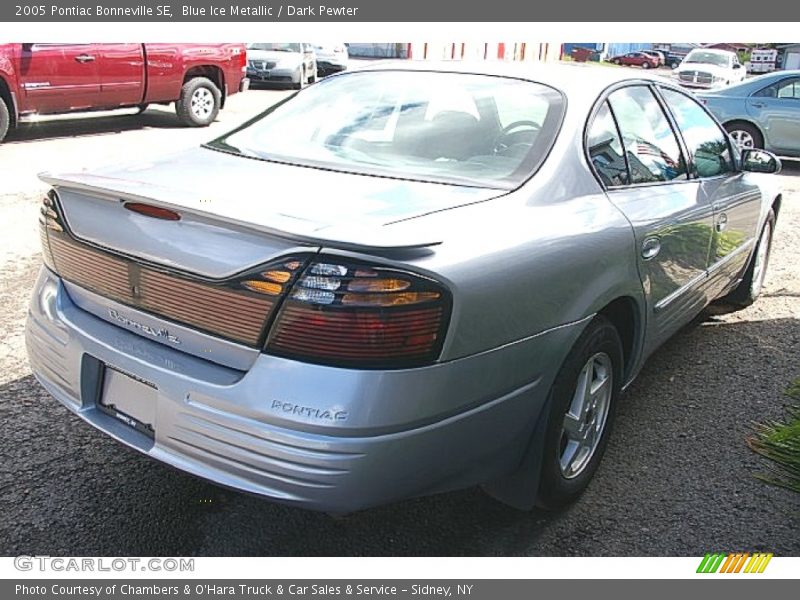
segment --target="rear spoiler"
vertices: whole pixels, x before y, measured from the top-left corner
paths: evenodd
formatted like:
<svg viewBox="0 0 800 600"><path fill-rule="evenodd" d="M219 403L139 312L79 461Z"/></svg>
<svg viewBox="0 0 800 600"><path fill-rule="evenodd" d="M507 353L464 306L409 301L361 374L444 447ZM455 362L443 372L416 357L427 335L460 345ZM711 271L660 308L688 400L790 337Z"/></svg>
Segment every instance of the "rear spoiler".
<svg viewBox="0 0 800 600"><path fill-rule="evenodd" d="M367 225L348 227L337 227L301 219L278 213L245 216L217 203L211 212L211 201L176 189L153 185L146 182L81 173L56 174L44 172L38 175L40 179L57 189L62 187L114 201L135 201L171 209L179 212L192 214L201 218L229 224L240 228L259 231L269 235L298 242L350 250L383 252L421 249L439 245L443 242L438 236L411 234L383 225Z"/></svg>

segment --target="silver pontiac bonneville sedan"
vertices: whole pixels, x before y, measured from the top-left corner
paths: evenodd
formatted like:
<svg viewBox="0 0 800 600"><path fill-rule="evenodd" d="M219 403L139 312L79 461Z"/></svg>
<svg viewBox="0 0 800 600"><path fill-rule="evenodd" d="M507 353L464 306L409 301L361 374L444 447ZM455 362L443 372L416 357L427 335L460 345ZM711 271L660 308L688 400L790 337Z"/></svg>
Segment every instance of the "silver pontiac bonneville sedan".
<svg viewBox="0 0 800 600"><path fill-rule="evenodd" d="M713 301L740 308L753 302L761 290L781 197L768 174L781 166L768 151L739 150L694 96L665 80L583 66L533 67L511 64L391 63L333 76L299 92L216 141L174 156L94 173L42 174L52 188L42 205L43 266L30 306L26 338L33 372L48 391L81 418L121 442L172 466L220 484L302 507L338 513L479 484L495 497L518 508L559 508L576 499L591 480L605 449L621 392L633 380L648 355Z"/></svg>

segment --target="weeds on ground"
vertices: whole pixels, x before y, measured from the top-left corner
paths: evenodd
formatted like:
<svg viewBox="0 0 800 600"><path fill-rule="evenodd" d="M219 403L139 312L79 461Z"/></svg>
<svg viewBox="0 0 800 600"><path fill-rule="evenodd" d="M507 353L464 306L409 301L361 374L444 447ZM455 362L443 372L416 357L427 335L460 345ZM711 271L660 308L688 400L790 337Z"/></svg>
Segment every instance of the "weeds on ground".
<svg viewBox="0 0 800 600"><path fill-rule="evenodd" d="M750 448L771 461L767 464L767 473L757 473L756 477L770 484L779 486L800 493L800 377L789 385L784 393L798 403L788 407L787 416L783 421L773 421L756 425L754 434L747 438L747 443Z"/></svg>

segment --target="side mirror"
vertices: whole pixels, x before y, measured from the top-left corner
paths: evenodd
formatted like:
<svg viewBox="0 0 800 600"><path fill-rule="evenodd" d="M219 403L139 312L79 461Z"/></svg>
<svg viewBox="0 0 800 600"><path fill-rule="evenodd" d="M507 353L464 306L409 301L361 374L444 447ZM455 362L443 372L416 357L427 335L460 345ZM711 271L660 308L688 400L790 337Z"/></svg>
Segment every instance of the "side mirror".
<svg viewBox="0 0 800 600"><path fill-rule="evenodd" d="M741 68L741 64L737 64L739 63L733 65L733 69L739 69Z"/></svg>
<svg viewBox="0 0 800 600"><path fill-rule="evenodd" d="M780 172L782 165L780 159L770 152L763 150L750 148L742 150L742 170L747 172L764 173L770 173L774 174Z"/></svg>

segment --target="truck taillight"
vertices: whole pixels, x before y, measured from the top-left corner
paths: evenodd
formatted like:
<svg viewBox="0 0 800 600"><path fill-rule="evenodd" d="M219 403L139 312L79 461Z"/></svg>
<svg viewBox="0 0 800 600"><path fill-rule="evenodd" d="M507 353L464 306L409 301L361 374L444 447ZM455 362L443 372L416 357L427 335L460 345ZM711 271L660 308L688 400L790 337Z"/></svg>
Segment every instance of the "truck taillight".
<svg viewBox="0 0 800 600"><path fill-rule="evenodd" d="M439 357L450 313L450 294L442 285L430 279L403 271L331 258L321 258L309 264L296 281L284 302L269 333L266 348L269 353L296 359L330 365L360 368L401 368L431 363Z"/></svg>

